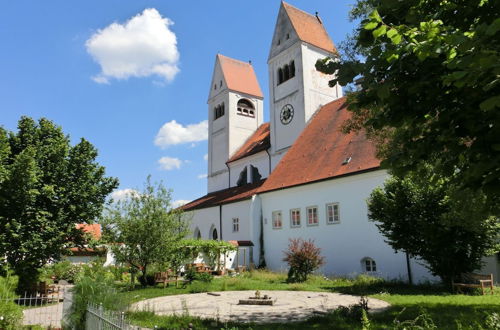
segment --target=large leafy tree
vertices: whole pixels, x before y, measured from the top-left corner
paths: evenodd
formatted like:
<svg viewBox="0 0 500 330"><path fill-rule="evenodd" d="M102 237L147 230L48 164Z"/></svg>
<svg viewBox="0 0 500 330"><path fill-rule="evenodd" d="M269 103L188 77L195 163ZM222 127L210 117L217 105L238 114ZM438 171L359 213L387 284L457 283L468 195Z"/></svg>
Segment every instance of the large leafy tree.
<svg viewBox="0 0 500 330"><path fill-rule="evenodd" d="M499 251L500 226L499 219L492 215L491 207L486 201L485 196L469 189L458 188L450 179L436 178L430 167L426 167L425 173L411 173L403 178L393 177L388 180L383 187L379 187L372 192L368 202L370 218L375 221L377 226L388 242L396 251L404 251L415 257L421 258L426 266L433 274L441 277L445 283L450 283L452 279L461 273L473 271L480 268L482 257Z"/></svg>
<svg viewBox="0 0 500 330"><path fill-rule="evenodd" d="M69 137L63 133L61 127L46 119L41 119L37 122L28 117L22 117L19 122L17 132L10 132L0 127L0 254L20 277L19 289L27 289L37 278L37 269L51 259L57 259L71 245L84 243L84 234L75 228L75 224L92 222L101 213L106 197L118 184L117 179L105 176L105 169L96 162L97 150L85 138L72 147Z"/></svg>
<svg viewBox="0 0 500 330"><path fill-rule="evenodd" d="M432 161L434 170L454 180L456 184L466 188L483 191L492 204L496 204L500 185L500 20L500 0L461 0L453 1L431 0L358 0L352 12L352 17L358 21L359 25L346 45L343 58L327 59L317 62L317 69L327 73L338 73L332 84L339 83L344 86L359 80L361 87L349 95L349 108L353 113L353 118L346 126L347 130L365 128L378 143L378 150L383 165L399 175L414 171Z"/></svg>
<svg viewBox="0 0 500 330"><path fill-rule="evenodd" d="M143 190L130 193L127 198L117 201L105 210L102 221L105 226L105 236L109 243L117 261L126 263L141 273L139 280L145 286L147 270L152 265L170 265L177 260L175 253L179 243L188 233L188 223L181 210L172 208L170 191L161 183L153 184L148 177Z"/></svg>

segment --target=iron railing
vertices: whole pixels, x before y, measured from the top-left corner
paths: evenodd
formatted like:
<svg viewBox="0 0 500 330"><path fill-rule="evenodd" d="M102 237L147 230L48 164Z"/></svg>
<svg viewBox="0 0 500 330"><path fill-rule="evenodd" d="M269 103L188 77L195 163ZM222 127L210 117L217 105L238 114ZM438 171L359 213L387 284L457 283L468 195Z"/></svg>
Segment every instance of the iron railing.
<svg viewBox="0 0 500 330"><path fill-rule="evenodd" d="M102 305L95 304L90 302L87 306L86 317L86 330L136 330L141 329L140 327L131 325L128 323L124 312L121 312L105 310Z"/></svg>

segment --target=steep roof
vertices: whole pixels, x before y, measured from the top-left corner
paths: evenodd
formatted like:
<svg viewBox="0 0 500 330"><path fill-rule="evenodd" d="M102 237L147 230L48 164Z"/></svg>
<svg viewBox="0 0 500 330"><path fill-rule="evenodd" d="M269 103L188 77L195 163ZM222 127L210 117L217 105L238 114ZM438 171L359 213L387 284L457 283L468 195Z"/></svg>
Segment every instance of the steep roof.
<svg viewBox="0 0 500 330"><path fill-rule="evenodd" d="M227 87L231 90L244 93L262 98L263 95L252 65L249 63L230 58L221 54L217 54L217 58L219 61Z"/></svg>
<svg viewBox="0 0 500 330"><path fill-rule="evenodd" d="M344 97L324 105L311 120L259 190L258 193L280 189L351 174L378 168L381 162L375 157L375 145L368 140L363 132L346 134L341 131L341 127L344 121L350 117ZM346 163L344 161L351 159Z"/></svg>
<svg viewBox="0 0 500 330"><path fill-rule="evenodd" d="M288 3L282 2L282 5L286 12L300 40L332 53L337 53L336 49L319 17L310 14L297 8L292 6Z"/></svg>
<svg viewBox="0 0 500 330"><path fill-rule="evenodd" d="M99 224L87 224L81 223L83 224L75 224L76 228L81 230L92 235L94 239L98 239L97 240L101 238L101 225Z"/></svg>
<svg viewBox="0 0 500 330"><path fill-rule="evenodd" d="M264 123L250 136L240 148L227 162L228 163L235 161L268 149L270 148L270 123Z"/></svg>
<svg viewBox="0 0 500 330"><path fill-rule="evenodd" d="M259 187L261 187L264 182L264 180L259 181L259 182L238 187L233 187L226 189L210 193L206 195L180 207L182 210L187 211L198 209L211 207L220 205L239 201L251 198L256 192Z"/></svg>

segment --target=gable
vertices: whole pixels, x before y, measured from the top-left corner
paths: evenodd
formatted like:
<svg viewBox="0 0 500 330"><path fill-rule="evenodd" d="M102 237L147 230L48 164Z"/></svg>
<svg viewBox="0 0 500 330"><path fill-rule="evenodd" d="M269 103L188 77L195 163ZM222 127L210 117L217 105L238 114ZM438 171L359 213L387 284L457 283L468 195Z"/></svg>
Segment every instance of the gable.
<svg viewBox="0 0 500 330"><path fill-rule="evenodd" d="M295 42L296 40L300 40L333 54L338 53L319 16L309 14L282 1L280 8L273 38L273 42L269 56L269 60L275 56ZM290 37L290 40L287 40L287 33Z"/></svg>
<svg viewBox="0 0 500 330"><path fill-rule="evenodd" d="M210 99L226 88L233 91L243 93L261 98L264 98L253 67L250 63L241 61L225 56L221 54L217 54L212 81L210 88L209 99Z"/></svg>
<svg viewBox="0 0 500 330"><path fill-rule="evenodd" d="M275 26L275 29L273 34L272 43L270 51L269 58L270 59L274 57L283 51L291 46L296 42L300 40L286 12L285 8L281 4Z"/></svg>

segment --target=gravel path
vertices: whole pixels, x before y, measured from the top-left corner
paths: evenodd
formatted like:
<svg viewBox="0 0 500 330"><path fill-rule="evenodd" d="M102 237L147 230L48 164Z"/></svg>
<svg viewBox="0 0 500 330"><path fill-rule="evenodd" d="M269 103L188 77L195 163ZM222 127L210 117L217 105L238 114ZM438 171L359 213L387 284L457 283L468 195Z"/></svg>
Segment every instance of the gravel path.
<svg viewBox="0 0 500 330"><path fill-rule="evenodd" d="M190 315L205 318L217 318L222 321L252 322L263 323L299 321L318 313L327 312L342 306L347 306L359 303L360 297L335 293L298 291L261 291L261 296L268 294L275 301L274 306L238 305L239 299L245 299L254 295L256 291L226 291L217 293L221 296L215 296L205 293L165 296L141 301L132 305L131 310L146 310L153 311L159 315L170 315L175 314L180 315L186 313ZM386 302L378 299L368 298L370 312L376 312L384 310L390 305Z"/></svg>

